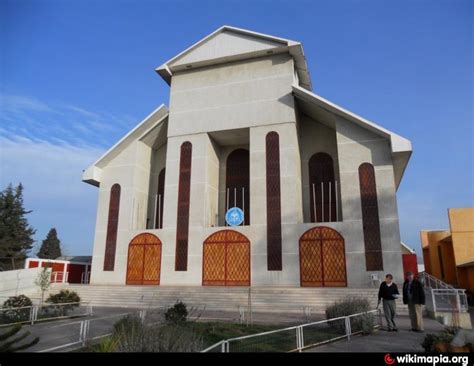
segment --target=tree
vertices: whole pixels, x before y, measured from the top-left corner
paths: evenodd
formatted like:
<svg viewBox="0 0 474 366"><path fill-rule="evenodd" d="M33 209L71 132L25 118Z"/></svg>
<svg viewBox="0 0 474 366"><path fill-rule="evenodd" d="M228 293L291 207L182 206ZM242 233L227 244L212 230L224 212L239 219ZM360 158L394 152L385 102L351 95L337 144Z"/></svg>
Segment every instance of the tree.
<svg viewBox="0 0 474 366"><path fill-rule="evenodd" d="M51 228L47 235L46 239L42 241L42 244L38 253L37 254L38 258L47 259L55 259L61 256L61 249L60 245L61 243L57 236L57 232L55 228Z"/></svg>
<svg viewBox="0 0 474 366"><path fill-rule="evenodd" d="M0 334L0 352L14 352L26 349L38 343L39 339L38 336L29 342L21 345L16 345L20 342L26 338L30 335L29 331L24 332L23 334L19 334L16 338L11 338L18 334L22 327L20 324L17 324L12 327L4 332Z"/></svg>
<svg viewBox="0 0 474 366"><path fill-rule="evenodd" d="M43 267L42 271L39 273L37 279L35 280L35 284L40 288L41 292L41 305L43 304L44 300L44 295L45 293L49 288L51 284L51 276L50 269L47 267Z"/></svg>
<svg viewBox="0 0 474 366"><path fill-rule="evenodd" d="M23 187L21 183L15 189L10 183L5 190L0 192L0 257L15 257L21 259L27 258L27 253L32 247L34 241L33 236L36 232L29 224L26 217L31 211L24 210L23 201Z"/></svg>

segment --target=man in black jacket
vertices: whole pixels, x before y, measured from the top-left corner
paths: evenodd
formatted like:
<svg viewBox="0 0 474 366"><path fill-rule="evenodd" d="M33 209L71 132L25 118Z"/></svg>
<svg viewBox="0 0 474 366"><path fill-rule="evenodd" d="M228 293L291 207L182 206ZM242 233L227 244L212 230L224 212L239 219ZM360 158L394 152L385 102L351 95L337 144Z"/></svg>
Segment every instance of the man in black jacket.
<svg viewBox="0 0 474 366"><path fill-rule="evenodd" d="M425 295L424 291L423 286L420 281L414 278L413 272L406 272L406 279L403 285L403 303L408 305L409 315L410 317L412 330L418 332L423 332L423 326L422 307L425 303Z"/></svg>
<svg viewBox="0 0 474 366"><path fill-rule="evenodd" d="M378 304L383 298L383 308L384 314L387 324L387 331L398 331L397 327L394 321L394 318L396 314L396 308L395 299L399 297L399 292L397 286L393 281L393 277L391 274L387 274L384 282L382 282L379 289L378 298Z"/></svg>

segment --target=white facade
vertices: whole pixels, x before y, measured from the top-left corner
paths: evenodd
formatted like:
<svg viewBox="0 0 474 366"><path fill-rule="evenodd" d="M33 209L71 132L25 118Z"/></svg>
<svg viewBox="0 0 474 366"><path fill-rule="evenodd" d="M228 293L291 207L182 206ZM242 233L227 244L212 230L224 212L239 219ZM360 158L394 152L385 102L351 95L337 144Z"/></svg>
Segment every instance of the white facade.
<svg viewBox="0 0 474 366"><path fill-rule="evenodd" d="M333 228L343 237L348 287L371 286L371 275L375 273L381 278L390 271L399 282L403 275L396 196L396 191L411 153L411 145L409 141L329 102L310 91L311 85L300 43L225 26L158 68L157 72L170 84L170 109L162 105L83 173L83 180L100 188L91 277L91 284L126 284L129 244L136 235L146 232L156 235L161 242L160 285L203 285L203 243L211 234L224 229L232 229L245 235L250 242L250 285L255 286L301 286L300 238L305 231L320 226ZM266 135L274 130L279 136L282 270L267 270L267 208ZM249 151L249 173L250 225L228 228L223 218L227 207L226 164L228 155L238 147ZM358 169L362 163L372 163L375 173L383 268L377 271L367 271ZM338 219L330 222L311 222L311 212L315 202L311 202L308 165L311 156L323 152L331 156L334 164L334 180L337 186L335 199ZM181 146L185 142L192 143L187 271L177 271L175 265L176 257ZM113 270L104 270L111 186L120 184L120 204ZM163 201L162 228L155 229L156 216L161 214L157 204L159 173L166 167Z"/></svg>

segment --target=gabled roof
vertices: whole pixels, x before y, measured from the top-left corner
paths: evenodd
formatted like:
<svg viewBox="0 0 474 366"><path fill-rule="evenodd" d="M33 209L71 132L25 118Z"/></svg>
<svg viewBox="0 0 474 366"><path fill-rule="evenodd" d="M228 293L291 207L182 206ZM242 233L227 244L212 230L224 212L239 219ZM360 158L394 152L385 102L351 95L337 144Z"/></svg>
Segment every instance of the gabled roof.
<svg viewBox="0 0 474 366"><path fill-rule="evenodd" d="M188 48L156 68L156 72L169 84L171 83L171 78L174 72L235 61L254 58L272 54L287 52L293 57L300 85L306 89L311 90L311 82L301 43L291 40L229 26L224 25Z"/></svg>
<svg viewBox="0 0 474 366"><path fill-rule="evenodd" d="M163 104L162 104L145 118L134 128L123 137L95 162L83 172L82 180L87 183L91 184L95 186L99 186L101 179L102 170L108 163L122 152L128 146L135 141L150 134L151 131L161 124L165 123L168 117L169 112L167 107Z"/></svg>
<svg viewBox="0 0 474 366"><path fill-rule="evenodd" d="M396 187L398 188L412 152L412 146L410 141L382 127L335 104L295 84L291 87L293 88L293 93L296 99L322 109L331 113L342 117L347 120L357 124L361 127L389 140L392 152L392 156Z"/></svg>

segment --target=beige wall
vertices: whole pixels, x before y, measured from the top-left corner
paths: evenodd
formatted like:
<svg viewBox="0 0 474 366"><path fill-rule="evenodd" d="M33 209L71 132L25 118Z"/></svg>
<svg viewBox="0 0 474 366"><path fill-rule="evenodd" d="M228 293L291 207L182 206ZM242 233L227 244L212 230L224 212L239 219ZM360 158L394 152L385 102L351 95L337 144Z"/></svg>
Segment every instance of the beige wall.
<svg viewBox="0 0 474 366"><path fill-rule="evenodd" d="M474 261L474 208L450 208L448 211L453 247L456 265L459 265L468 262Z"/></svg>

